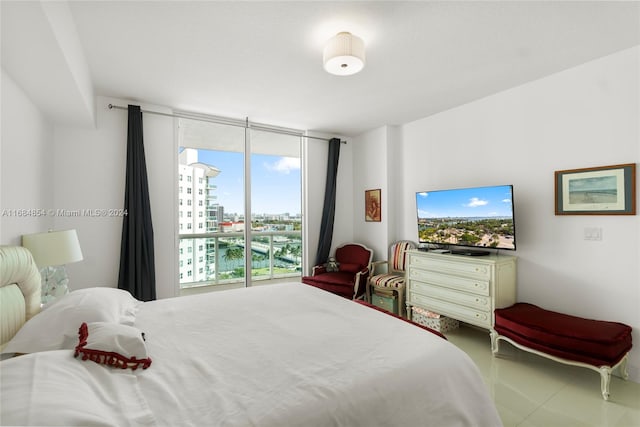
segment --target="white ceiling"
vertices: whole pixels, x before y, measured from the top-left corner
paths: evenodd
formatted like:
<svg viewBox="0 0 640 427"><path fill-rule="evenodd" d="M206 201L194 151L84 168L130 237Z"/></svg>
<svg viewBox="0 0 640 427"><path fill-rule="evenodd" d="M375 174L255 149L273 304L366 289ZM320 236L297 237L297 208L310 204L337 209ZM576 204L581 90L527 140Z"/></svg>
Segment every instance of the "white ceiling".
<svg viewBox="0 0 640 427"><path fill-rule="evenodd" d="M69 6L94 94L236 118L248 118L252 121L351 137L376 127L409 122L574 66L596 58L640 44L640 2L557 1L545 2L486 1L337 2L315 1L282 2L208 1L69 1ZM64 48L52 59L52 44L70 41L52 40L41 27L50 22L26 2L2 1L2 67L29 95L55 121L64 121L82 102L82 97L64 95L65 81L81 84ZM324 42L339 31L350 31L365 39L367 63L362 73L342 78L325 73L321 63Z"/></svg>

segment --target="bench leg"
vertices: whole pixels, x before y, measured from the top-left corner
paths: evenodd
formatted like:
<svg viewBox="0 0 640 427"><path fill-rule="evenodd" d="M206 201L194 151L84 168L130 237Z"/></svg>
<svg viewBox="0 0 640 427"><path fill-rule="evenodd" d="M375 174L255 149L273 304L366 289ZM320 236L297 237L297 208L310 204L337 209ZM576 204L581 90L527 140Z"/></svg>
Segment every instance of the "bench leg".
<svg viewBox="0 0 640 427"><path fill-rule="evenodd" d="M492 354L495 355L498 353L499 349L499 334L493 329L490 330L491 348Z"/></svg>
<svg viewBox="0 0 640 427"><path fill-rule="evenodd" d="M604 400L609 400L609 392L611 376L615 369L618 369L618 374L622 379L627 380L629 375L627 370L628 352L621 360L618 364L612 367L603 366L599 367L599 371L601 376L601 387L602 393Z"/></svg>
<svg viewBox="0 0 640 427"><path fill-rule="evenodd" d="M608 401L610 393L609 393L611 374L612 369L610 367L602 366L599 370L601 377L601 390L604 401Z"/></svg>
<svg viewBox="0 0 640 427"><path fill-rule="evenodd" d="M619 365L619 369L618 373L621 375L619 376L625 380L628 380L629 376L627 368L628 354L627 354L622 360Z"/></svg>

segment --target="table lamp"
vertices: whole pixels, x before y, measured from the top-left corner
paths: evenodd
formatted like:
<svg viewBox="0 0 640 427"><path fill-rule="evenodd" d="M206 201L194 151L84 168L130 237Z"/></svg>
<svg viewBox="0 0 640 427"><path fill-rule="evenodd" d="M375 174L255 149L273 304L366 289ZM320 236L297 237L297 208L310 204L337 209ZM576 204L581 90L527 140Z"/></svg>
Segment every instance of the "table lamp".
<svg viewBox="0 0 640 427"><path fill-rule="evenodd" d="M67 294L69 291L67 274L64 265L82 260L83 258L76 230L52 231L26 235L22 235L22 246L30 251L39 269L42 276L42 303L44 304L51 301L60 296Z"/></svg>

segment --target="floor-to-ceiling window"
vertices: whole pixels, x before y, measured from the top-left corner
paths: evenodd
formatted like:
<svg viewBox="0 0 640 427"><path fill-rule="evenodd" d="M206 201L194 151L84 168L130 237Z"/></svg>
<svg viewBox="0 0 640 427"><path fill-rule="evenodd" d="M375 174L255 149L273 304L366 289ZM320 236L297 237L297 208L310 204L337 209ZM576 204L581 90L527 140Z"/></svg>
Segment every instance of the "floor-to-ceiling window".
<svg viewBox="0 0 640 427"><path fill-rule="evenodd" d="M300 137L262 131L250 130L249 135L250 147L250 176L251 240L252 253L250 262L252 282L264 279L297 276L301 274L301 256L302 252L301 231L302 220L301 209Z"/></svg>
<svg viewBox="0 0 640 427"><path fill-rule="evenodd" d="M239 123L225 124L198 119L178 118L177 122L178 148L178 184L179 281L182 294L200 291L259 284L301 277L301 195L300 156L301 137L262 129L254 130Z"/></svg>

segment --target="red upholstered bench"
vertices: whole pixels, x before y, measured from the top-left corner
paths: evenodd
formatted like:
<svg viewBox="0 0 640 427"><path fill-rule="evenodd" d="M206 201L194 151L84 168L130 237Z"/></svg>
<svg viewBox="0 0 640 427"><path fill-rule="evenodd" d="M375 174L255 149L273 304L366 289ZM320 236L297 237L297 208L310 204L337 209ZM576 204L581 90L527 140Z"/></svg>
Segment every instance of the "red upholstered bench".
<svg viewBox="0 0 640 427"><path fill-rule="evenodd" d="M499 348L499 340L502 339L523 350L537 354L565 364L590 368L601 374L601 389L604 400L608 400L611 372L619 367L622 378L627 379L628 375L626 368L628 354L632 347L631 327L621 323L587 319L551 311L526 303L517 303L509 307L495 310L495 325L491 332L492 354L497 355Z"/></svg>

